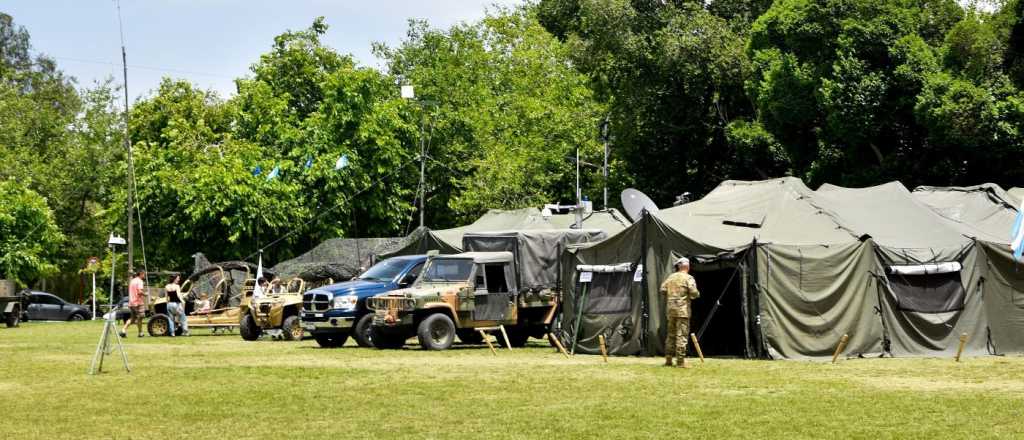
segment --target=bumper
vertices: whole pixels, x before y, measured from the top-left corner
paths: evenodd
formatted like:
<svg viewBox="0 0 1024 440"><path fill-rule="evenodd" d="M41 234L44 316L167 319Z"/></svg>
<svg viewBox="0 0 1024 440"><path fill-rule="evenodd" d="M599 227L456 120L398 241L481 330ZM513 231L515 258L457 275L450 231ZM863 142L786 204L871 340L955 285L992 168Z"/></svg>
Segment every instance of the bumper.
<svg viewBox="0 0 1024 440"><path fill-rule="evenodd" d="M350 313L340 314L328 312L316 313L307 312L302 315L302 324L305 330L315 333L348 333L354 325L356 320L356 316Z"/></svg>
<svg viewBox="0 0 1024 440"><path fill-rule="evenodd" d="M395 328L407 326L412 326L414 323L412 314L410 313L399 312L397 316L389 316L387 311L383 310L377 310L374 315L372 325L377 327L390 328Z"/></svg>

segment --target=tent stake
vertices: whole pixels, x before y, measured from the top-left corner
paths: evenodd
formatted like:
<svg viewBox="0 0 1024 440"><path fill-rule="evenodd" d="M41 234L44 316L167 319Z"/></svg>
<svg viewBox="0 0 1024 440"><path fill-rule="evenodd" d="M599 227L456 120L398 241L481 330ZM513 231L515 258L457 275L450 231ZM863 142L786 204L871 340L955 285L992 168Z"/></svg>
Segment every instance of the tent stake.
<svg viewBox="0 0 1024 440"><path fill-rule="evenodd" d="M837 359L845 347L847 343L849 338L848 334L844 333L840 339L836 349L832 358L832 364L835 364Z"/></svg>
<svg viewBox="0 0 1024 440"><path fill-rule="evenodd" d="M548 337L557 348L566 358L570 358L569 354L559 340L553 334L549 333L548 332Z"/></svg>
<svg viewBox="0 0 1024 440"><path fill-rule="evenodd" d="M482 335L483 339L487 344L491 351L493 355L497 356L497 353L491 341L489 335L482 330L479 330L480 334Z"/></svg>
<svg viewBox="0 0 1024 440"><path fill-rule="evenodd" d="M690 336L701 362L702 365L705 361L703 353L698 341L696 334L692 333L691 332Z"/></svg>
<svg viewBox="0 0 1024 440"><path fill-rule="evenodd" d="M962 333L959 339L959 347L955 359L956 362L960 362L960 359L966 343L968 339L968 333Z"/></svg>
<svg viewBox="0 0 1024 440"><path fill-rule="evenodd" d="M598 336L599 340L600 348L603 359L606 364L608 362L608 358L607 353L605 342L605 338L603 334L599 334Z"/></svg>

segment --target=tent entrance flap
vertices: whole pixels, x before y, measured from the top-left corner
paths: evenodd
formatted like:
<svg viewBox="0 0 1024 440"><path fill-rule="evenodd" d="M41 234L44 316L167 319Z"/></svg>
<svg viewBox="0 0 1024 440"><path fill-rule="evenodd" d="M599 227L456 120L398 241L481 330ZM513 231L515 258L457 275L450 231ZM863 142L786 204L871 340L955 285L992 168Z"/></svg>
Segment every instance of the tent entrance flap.
<svg viewBox="0 0 1024 440"><path fill-rule="evenodd" d="M641 302L639 295L639 283L636 279L636 264L624 263L613 265L583 265L577 266L573 276L575 282L574 295L564 303L562 328L568 331L568 344L566 348L576 353L581 352L591 354L598 353L599 336L604 336L609 353L624 355L635 354L638 349L638 323L637 318Z"/></svg>
<svg viewBox="0 0 1024 440"><path fill-rule="evenodd" d="M701 297L691 303L691 312L690 333L696 333L710 316L711 318L700 340L701 347L705 356L733 357L745 357L747 346L746 321L744 317L744 300L743 283L738 275L730 282L737 270L743 270L743 268L732 268L690 272L694 277L701 292ZM721 296L720 305L712 317L711 313L720 294ZM696 354L691 343L688 349L692 355Z"/></svg>

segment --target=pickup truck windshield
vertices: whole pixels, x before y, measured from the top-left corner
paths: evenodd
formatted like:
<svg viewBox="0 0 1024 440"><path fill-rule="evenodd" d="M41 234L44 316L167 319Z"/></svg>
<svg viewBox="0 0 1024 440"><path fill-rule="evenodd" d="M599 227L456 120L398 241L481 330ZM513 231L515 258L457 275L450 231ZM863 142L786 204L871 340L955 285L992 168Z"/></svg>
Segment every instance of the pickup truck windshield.
<svg viewBox="0 0 1024 440"><path fill-rule="evenodd" d="M396 260L386 260L376 264L357 278L361 280L374 281L381 281L385 282L392 281L402 270L406 265L406 261Z"/></svg>
<svg viewBox="0 0 1024 440"><path fill-rule="evenodd" d="M422 276L422 279L429 282L463 282L468 280L473 267L473 261L468 259L433 259Z"/></svg>

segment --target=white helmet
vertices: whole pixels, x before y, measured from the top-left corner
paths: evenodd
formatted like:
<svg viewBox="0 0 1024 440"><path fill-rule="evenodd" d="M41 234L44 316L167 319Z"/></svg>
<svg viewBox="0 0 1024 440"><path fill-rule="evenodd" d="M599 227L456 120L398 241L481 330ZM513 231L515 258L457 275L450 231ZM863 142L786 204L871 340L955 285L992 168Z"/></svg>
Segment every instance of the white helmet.
<svg viewBox="0 0 1024 440"><path fill-rule="evenodd" d="M675 261L674 266L678 266L683 265L689 266L690 265L690 261L689 259L685 257L681 257Z"/></svg>

